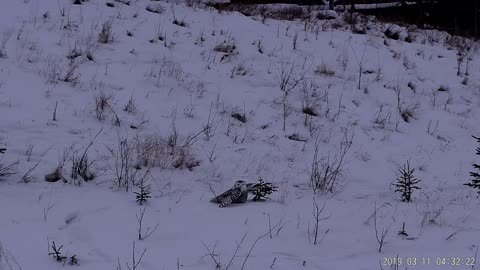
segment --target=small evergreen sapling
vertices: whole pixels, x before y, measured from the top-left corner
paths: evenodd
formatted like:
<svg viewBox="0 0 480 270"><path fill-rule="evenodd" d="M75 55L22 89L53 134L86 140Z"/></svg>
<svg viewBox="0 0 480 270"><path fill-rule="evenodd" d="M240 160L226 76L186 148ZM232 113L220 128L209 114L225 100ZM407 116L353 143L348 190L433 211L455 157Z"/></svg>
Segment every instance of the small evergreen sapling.
<svg viewBox="0 0 480 270"><path fill-rule="evenodd" d="M416 185L421 181L417 179L416 179L413 174L415 170L416 169L411 169L408 161L404 165L402 169L399 169L400 175L397 179L397 181L395 184L396 189L395 192L400 192L401 194L401 200L404 202L411 202L411 196L414 189L419 189L421 188Z"/></svg>
<svg viewBox="0 0 480 270"><path fill-rule="evenodd" d="M474 170L477 170L477 172L472 171L471 173L470 171L470 176L474 178L471 179L471 182L469 183L463 184L465 185L474 188L479 189L478 193L479 192L480 194L480 164L473 164ZM480 146L476 148L476 155L480 156ZM479 144L480 144L480 137L471 136L475 139L476 139Z"/></svg>
<svg viewBox="0 0 480 270"><path fill-rule="evenodd" d="M254 196L253 201L264 201L269 198L267 197L272 193L277 191L278 187L273 185L272 183L266 182L260 177L259 180L258 178L259 183L255 185L253 190L252 191L252 192Z"/></svg>
<svg viewBox="0 0 480 270"><path fill-rule="evenodd" d="M57 248L55 243L54 240L51 247L53 251L51 253L49 248L49 256L51 255L57 262L62 263L63 261L64 265L67 260L67 256L63 256L61 252L61 247L62 249L63 245ZM78 262L77 255L74 255L69 257L68 263L71 265L78 265Z"/></svg>
<svg viewBox="0 0 480 270"><path fill-rule="evenodd" d="M61 250L61 248L64 246L62 245L58 248L57 248L55 243L53 240L52 247L53 251L48 253L49 257L51 255L57 262L61 262L67 258L67 257L62 255Z"/></svg>
<svg viewBox="0 0 480 270"><path fill-rule="evenodd" d="M140 187L139 185L140 191L138 192L134 192L135 195L136 193L136 201L141 205L142 205L147 202L148 199L151 198L150 194L149 187L144 185L144 181L142 180L140 183Z"/></svg>
<svg viewBox="0 0 480 270"><path fill-rule="evenodd" d="M77 260L76 255L74 255L70 257L70 259L69 264L72 265L78 265L78 258Z"/></svg>

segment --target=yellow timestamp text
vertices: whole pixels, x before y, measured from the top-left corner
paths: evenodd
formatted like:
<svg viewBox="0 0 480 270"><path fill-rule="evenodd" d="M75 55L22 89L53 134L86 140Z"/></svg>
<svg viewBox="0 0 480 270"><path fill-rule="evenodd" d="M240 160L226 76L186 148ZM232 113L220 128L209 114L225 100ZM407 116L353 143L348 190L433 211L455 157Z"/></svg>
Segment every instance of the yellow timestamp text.
<svg viewBox="0 0 480 270"><path fill-rule="evenodd" d="M398 257L382 257L382 265L387 266L420 266L424 265L439 266L471 266L471 267L475 266L476 258L474 257L402 257L396 256Z"/></svg>

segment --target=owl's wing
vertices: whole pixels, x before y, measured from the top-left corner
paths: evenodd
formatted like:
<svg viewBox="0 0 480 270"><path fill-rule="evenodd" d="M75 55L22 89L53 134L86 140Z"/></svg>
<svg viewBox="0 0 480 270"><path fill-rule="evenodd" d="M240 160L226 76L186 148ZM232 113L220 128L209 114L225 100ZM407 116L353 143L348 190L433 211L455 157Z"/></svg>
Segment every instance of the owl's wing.
<svg viewBox="0 0 480 270"><path fill-rule="evenodd" d="M247 191L250 193L252 193L256 191L260 185L257 183L248 183L246 184L247 188Z"/></svg>
<svg viewBox="0 0 480 270"><path fill-rule="evenodd" d="M236 202L245 192L242 192L240 188L235 188L230 190L231 192L226 196L221 199L219 206L220 207L222 208L227 206L231 204Z"/></svg>
<svg viewBox="0 0 480 270"><path fill-rule="evenodd" d="M224 207L229 205L237 201L242 195L246 195L244 191L243 193L240 188L233 188L226 191L220 195L212 199L211 202L214 202L219 203L219 207Z"/></svg>
<svg viewBox="0 0 480 270"><path fill-rule="evenodd" d="M231 196L239 191L241 191L237 188L232 188L219 195L215 197L210 200L212 202L218 203L222 203L226 198L231 197Z"/></svg>

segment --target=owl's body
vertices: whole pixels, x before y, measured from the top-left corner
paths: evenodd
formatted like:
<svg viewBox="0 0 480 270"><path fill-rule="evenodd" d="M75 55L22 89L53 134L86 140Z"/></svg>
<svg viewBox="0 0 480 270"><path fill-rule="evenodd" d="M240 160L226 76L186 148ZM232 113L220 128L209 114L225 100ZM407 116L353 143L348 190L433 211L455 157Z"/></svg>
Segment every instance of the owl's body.
<svg viewBox="0 0 480 270"><path fill-rule="evenodd" d="M244 181L241 180L236 182L234 186L230 189L212 199L211 202L214 202L219 203L219 207L225 207L233 203L245 203L247 200L248 196L248 192L247 185Z"/></svg>

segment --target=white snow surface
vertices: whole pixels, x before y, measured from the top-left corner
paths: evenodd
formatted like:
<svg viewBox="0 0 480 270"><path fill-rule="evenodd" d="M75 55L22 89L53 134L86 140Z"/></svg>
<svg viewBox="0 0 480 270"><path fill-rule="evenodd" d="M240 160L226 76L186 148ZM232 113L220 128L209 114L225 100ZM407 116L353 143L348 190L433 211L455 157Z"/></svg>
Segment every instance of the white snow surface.
<svg viewBox="0 0 480 270"><path fill-rule="evenodd" d="M384 258L404 258L399 269L480 269L479 262L473 267L465 265L467 258L475 258L480 242L480 200L473 189L466 187L475 157L476 142L470 135L479 135L480 97L480 59L472 52L467 83L464 62L461 76L457 76L457 51L444 45L445 33L416 31L416 42L385 40L382 31L390 26L377 23L366 36L328 27L330 22L313 20L305 32L305 23L297 21L258 20L236 13L221 12L196 4L190 6L159 1L133 0L128 6L115 1L113 9L103 0L90 0L74 6L70 0L2 0L0 10L0 147L8 148L0 162L7 165L18 161L15 174L0 179L0 269L46 270L63 269L132 269L132 246L135 241L136 260L146 251L136 269L228 269L232 270L353 269L357 270L394 269L384 263ZM128 192L115 187L115 165L119 140L150 136L167 137L173 130L178 133L178 145L190 144L188 157L201 162L191 170L172 166L152 167L145 180L152 196L144 207L137 204L133 185ZM346 130L352 141L336 191L313 193L309 185L315 142L319 144L318 161L334 160ZM209 201L213 196L231 187L237 179L255 183L260 176L280 188L266 202L251 202L220 208ZM58 167L64 152L82 153L99 130L99 135L87 152L96 176L94 180L75 185L70 176L71 161L67 158L64 168L66 182L48 183L43 178ZM403 202L393 186L399 169L407 160L415 170L415 176L421 181L410 203ZM288 93L286 127L283 131L283 95L278 80L281 69L294 64L293 77L304 74L305 79ZM115 125L115 115L107 108L104 121L96 119L95 98L100 92L111 97L109 104L119 117L120 125ZM78 266L59 263L49 254L53 240L66 257L77 255ZM106 21L112 24L113 42L98 44L98 34ZM143 230L157 228L150 237L139 241L137 216L145 208ZM314 200L320 206L325 205L318 228L318 243L314 245ZM227 56L212 49L225 41L236 45L236 52ZM318 115L306 119L313 124L304 126L305 115L301 110L308 100ZM377 232L386 231L385 243L380 253L375 233L374 208L377 214ZM398 112L397 92L402 108L413 108L413 117L406 123ZM437 265L437 258L462 258L463 266ZM62 81L70 67L75 65L76 83ZM161 5L165 10L161 15L146 11L146 5ZM132 97L137 110L131 114L122 109ZM82 54L71 63L67 56L74 48ZM243 123L230 116L235 112L246 115L247 122ZM333 76L314 73L321 66L333 72ZM25 184L21 177L38 163ZM417 265L407 265L406 257L417 257ZM173 24L174 17L185 22L186 28ZM408 238L398 236L404 222ZM359 62L364 67L358 90ZM287 138L294 134L307 141L294 141ZM210 125L210 138L201 130ZM305 94L301 91L311 87L317 90ZM86 58L86 51L93 55L91 61ZM317 36L314 23L321 26Z"/></svg>

